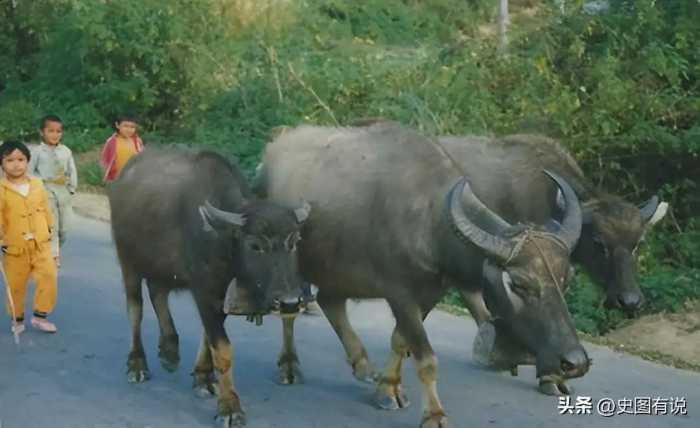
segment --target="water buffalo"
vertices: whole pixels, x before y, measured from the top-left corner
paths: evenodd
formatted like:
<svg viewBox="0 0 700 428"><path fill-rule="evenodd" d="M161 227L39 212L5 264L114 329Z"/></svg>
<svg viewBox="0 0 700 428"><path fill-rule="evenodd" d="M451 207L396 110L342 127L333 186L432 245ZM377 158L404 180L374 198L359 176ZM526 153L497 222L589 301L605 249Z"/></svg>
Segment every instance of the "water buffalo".
<svg viewBox="0 0 700 428"><path fill-rule="evenodd" d="M619 308L631 314L644 303L644 297L637 283L636 251L646 231L663 218L669 206L654 196L639 208L618 196L603 192L587 179L573 157L555 140L539 135L518 134L497 138L474 136L440 137L439 142L454 161L466 170L485 164L491 165L493 179L489 185L491 191L501 196L501 201L495 201L494 210L507 221L525 220L540 223L556 215L557 207L550 202L554 197L556 190L547 179L538 174L541 169L553 170L573 186L582 204L583 216L583 228L578 244L571 259L582 266L606 293L605 306L609 308ZM481 297L478 293L463 293L464 300L479 324L489 318ZM387 121L382 118L367 118L356 121L356 126L368 126Z"/></svg>
<svg viewBox="0 0 700 428"><path fill-rule="evenodd" d="M496 202L496 210L506 221L525 220L539 223L556 215L557 206L550 203L557 190L537 172L543 169L554 171L572 185L582 203L583 217L583 227L580 239L571 260L580 264L606 293L605 305L610 308L620 308L630 312L638 309L644 300L637 282L636 261L636 251L645 232L665 215L668 205L654 196L639 208L618 196L601 191L587 179L571 155L554 140L538 135L512 135L499 138L488 138L472 136L439 138L440 143L457 163L468 170L478 164L492 164L492 189L501 195L501 200Z"/></svg>
<svg viewBox="0 0 700 428"><path fill-rule="evenodd" d="M113 236L123 276L132 335L131 349L127 361L128 382L143 382L150 377L141 340L142 303L142 280L146 280L152 303L160 325L159 356L164 369L175 370L179 362L178 337L168 306L168 293L174 290L190 290L204 326L204 333L193 372L195 387L200 395L218 391L218 413L226 427L243 427L245 421L238 395L232 383L232 349L224 327L223 303L229 283L235 277L262 314L277 306L298 304L302 291L302 283L298 273L296 247L302 223L309 213L307 204L295 210L254 197L240 171L220 155L213 152L150 148L131 160L115 182L108 188ZM220 375L215 386L214 368Z"/></svg>
<svg viewBox="0 0 700 428"><path fill-rule="evenodd" d="M377 386L377 402L381 408L397 409L408 404L401 386L401 364L408 350L413 356L423 388L423 428L444 427L448 423L437 393L437 361L421 322L450 287L485 294L487 304L507 328L537 354L537 374L555 382L585 374L589 367L589 358L579 342L561 291L570 274L569 255L575 246L581 229L581 210L573 189L555 174L549 174L562 191L566 211L561 222L547 221L541 226L508 223L488 207L497 196L488 191L490 181L488 164L462 173L434 141L395 124L378 124L361 128L334 128L303 126L282 133L265 149L258 185L271 201L287 204L305 198L314 206L314 216L303 226L299 252L300 274L319 288L318 301L343 344L355 375L363 379L372 373L365 350L346 319L345 304L347 298L386 298L397 322L391 341L392 354ZM283 351L289 364L280 366L283 380L294 373L298 359L288 333ZM289 334L292 321L284 323Z"/></svg>
<svg viewBox="0 0 700 428"><path fill-rule="evenodd" d="M558 214L556 204L551 204L557 190L537 172L543 168L557 173L572 185L582 203L583 223L581 236L572 256L572 261L579 263L606 293L605 305L632 312L642 304L643 296L638 286L636 270L636 251L646 231L665 215L668 206L654 196L640 208L620 198L597 189L585 176L573 158L556 141L540 135L512 135L499 138L490 138L471 136L439 138L440 144L461 167L469 170L478 165L489 165L491 169L489 188L498 198L493 200L495 210L507 221L524 220L539 223ZM490 316L480 293L462 293L464 300L481 329L474 345L473 355L477 361L496 368L510 368L532 362L532 356L514 346L507 334L501 334L488 323Z"/></svg>

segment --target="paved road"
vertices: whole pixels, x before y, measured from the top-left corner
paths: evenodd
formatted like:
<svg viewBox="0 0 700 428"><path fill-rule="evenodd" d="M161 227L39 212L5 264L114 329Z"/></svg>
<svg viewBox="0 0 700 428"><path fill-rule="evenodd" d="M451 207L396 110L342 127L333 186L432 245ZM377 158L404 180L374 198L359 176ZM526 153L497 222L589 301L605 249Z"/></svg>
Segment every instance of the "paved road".
<svg viewBox="0 0 700 428"><path fill-rule="evenodd" d="M31 330L23 335L20 351L16 350L4 320L0 337L0 427L5 428L64 427L77 428L212 427L216 401L195 398L191 391L189 371L195 355L201 329L189 295L173 295L171 301L181 340L182 366L174 375L160 368L157 358L157 324L149 304L144 323L146 348L153 379L142 385L126 384L125 363L129 340L124 298L108 226L100 222L79 218L65 250L60 278L59 302L54 318L61 331L52 337ZM440 391L454 427L700 427L700 375L661 366L592 345L588 346L595 363L587 377L572 382L577 394L592 397L594 403L605 397L617 400L640 396L685 397L689 416L599 416L595 410L591 415L559 415L556 399L536 393L533 369L522 369L519 377L482 370L471 363L470 345L476 331L471 320L436 312L426 320L429 334L440 360ZM393 413L377 410L370 405L373 387L355 381L347 367L340 344L324 318L304 317L297 327L299 349L307 383L299 386L280 386L275 383L275 361L280 341L280 321L269 317L261 328L231 317L226 326L236 348L236 382L248 414L250 427L320 428L417 427L421 400L411 363L404 370L408 393L414 404L408 409ZM352 304L351 317L375 362L382 364L387 351L392 321L383 303Z"/></svg>

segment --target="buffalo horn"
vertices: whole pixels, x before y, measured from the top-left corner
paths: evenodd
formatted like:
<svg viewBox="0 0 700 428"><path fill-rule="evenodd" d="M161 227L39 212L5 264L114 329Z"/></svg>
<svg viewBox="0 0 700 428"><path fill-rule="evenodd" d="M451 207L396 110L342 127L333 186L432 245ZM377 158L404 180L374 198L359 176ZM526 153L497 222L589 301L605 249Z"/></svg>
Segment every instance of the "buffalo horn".
<svg viewBox="0 0 700 428"><path fill-rule="evenodd" d="M545 169L544 173L555 182L562 194L565 205L563 220L559 229L556 233L559 238L565 243L570 253L572 252L576 245L580 236L582 225L582 211L577 197L575 192L568 182L558 175Z"/></svg>
<svg viewBox="0 0 700 428"><path fill-rule="evenodd" d="M204 211L210 218L221 222L230 224L238 226L243 226L246 222L245 214L241 214L232 212L225 211L217 208L210 204L210 203L207 199L204 203Z"/></svg>
<svg viewBox="0 0 700 428"><path fill-rule="evenodd" d="M502 238L499 234L510 226L508 223L484 205L473 193L465 176L452 187L448 196L448 208L451 221L461 236L488 253L504 261L510 258L514 245L510 240ZM497 234L486 231L477 226L476 222L489 225Z"/></svg>

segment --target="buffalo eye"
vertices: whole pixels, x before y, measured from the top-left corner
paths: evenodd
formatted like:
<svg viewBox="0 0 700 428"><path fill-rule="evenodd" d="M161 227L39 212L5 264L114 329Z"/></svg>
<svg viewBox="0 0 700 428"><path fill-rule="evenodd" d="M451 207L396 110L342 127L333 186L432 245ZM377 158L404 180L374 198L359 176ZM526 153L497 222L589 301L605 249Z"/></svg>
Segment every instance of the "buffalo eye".
<svg viewBox="0 0 700 428"><path fill-rule="evenodd" d="M504 269L503 274L504 287L510 290L517 295L522 298L526 297L532 293L532 287L522 278L515 276L515 277L506 271Z"/></svg>

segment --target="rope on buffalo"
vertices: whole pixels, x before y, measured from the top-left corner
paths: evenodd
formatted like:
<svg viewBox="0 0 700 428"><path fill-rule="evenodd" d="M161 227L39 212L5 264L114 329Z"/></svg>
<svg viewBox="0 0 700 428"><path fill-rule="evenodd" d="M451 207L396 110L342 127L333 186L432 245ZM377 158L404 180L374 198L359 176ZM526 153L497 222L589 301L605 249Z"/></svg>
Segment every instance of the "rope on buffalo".
<svg viewBox="0 0 700 428"><path fill-rule="evenodd" d="M562 297L561 286L563 285L554 273L550 263L544 252L538 243L536 238L541 238L553 241L568 252L568 248L564 242L559 237L554 234L544 232L536 231L530 228L526 228L516 239L516 243L508 259L506 260L505 265L508 265L520 252L527 241L531 241L539 253L542 258L546 268L557 289Z"/></svg>
<svg viewBox="0 0 700 428"><path fill-rule="evenodd" d="M532 239L533 243L535 247L538 251L544 262L546 268L555 285L555 287L560 295L564 300L564 296L561 289L562 285L554 273L552 269L548 259L544 253L544 252L535 239ZM568 248L565 248L568 254ZM554 241L559 243L557 239Z"/></svg>

